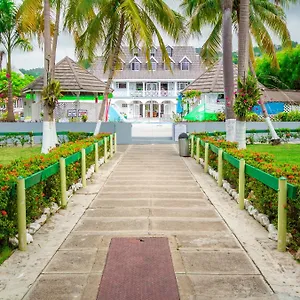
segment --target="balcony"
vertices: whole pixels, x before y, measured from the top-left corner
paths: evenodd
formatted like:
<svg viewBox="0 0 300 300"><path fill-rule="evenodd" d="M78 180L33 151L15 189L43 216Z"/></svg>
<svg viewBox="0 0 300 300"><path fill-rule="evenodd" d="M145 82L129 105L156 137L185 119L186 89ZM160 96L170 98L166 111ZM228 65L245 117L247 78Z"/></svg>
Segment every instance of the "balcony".
<svg viewBox="0 0 300 300"><path fill-rule="evenodd" d="M172 90L160 90L162 91L156 90L145 90L147 91L139 90L130 90L129 93L129 95L127 91L121 91L115 90L113 93L114 97L129 98L140 98L159 97L166 98L171 97L175 97L178 95Z"/></svg>

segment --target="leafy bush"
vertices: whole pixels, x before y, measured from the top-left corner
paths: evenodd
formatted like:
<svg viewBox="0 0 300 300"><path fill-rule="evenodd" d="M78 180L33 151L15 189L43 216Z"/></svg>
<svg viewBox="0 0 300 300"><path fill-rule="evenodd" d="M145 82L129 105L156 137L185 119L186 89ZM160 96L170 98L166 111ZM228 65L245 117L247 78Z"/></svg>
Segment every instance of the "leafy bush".
<svg viewBox="0 0 300 300"><path fill-rule="evenodd" d="M67 136L68 140L68 141L72 142L76 142L78 140L84 139L89 137L90 135L89 133L85 132L68 132Z"/></svg>
<svg viewBox="0 0 300 300"><path fill-rule="evenodd" d="M287 213L288 215L288 232L290 232L292 236L292 242L291 247L295 249L300 248L300 165L281 164L276 162L273 156L267 153L260 153L248 150L238 150L235 143L228 142L224 140L206 136L202 134L196 134L197 137L201 137L201 139L218 147L223 149L229 154L238 159L245 159L246 163L271 175L277 178L282 176L286 177L289 183L295 185L298 189L297 195L296 199L288 199ZM278 211L278 193L257 180L246 175L246 183L245 194L253 204L253 206L261 212L269 216L271 222L277 225ZM223 171L224 179L228 181L234 188L238 190L238 169L226 161L223 162ZM209 165L217 171L217 155L209 149ZM200 156L204 159L204 147L201 146Z"/></svg>
<svg viewBox="0 0 300 300"><path fill-rule="evenodd" d="M274 121L283 122L300 122L300 111L293 111L289 112L283 112L276 114L273 118Z"/></svg>
<svg viewBox="0 0 300 300"><path fill-rule="evenodd" d="M16 183L19 176L26 178L58 162L60 157L67 157L77 152L81 151L82 148L86 148L103 138L106 134L101 134L96 137L92 137L73 142L66 143L57 148L55 148L45 155L43 154L34 156L28 159L19 159L14 161L8 165L4 166L0 166L0 246L7 243L8 238L17 233L16 192ZM40 217L44 208L49 206L50 202L55 202L59 204L60 200L60 175L58 173L26 190L26 204L27 224ZM67 167L67 188L78 181L81 176L81 162L77 161ZM86 162L87 166L94 164L94 152L87 155ZM103 156L104 152L104 148L102 145L99 149L99 157Z"/></svg>

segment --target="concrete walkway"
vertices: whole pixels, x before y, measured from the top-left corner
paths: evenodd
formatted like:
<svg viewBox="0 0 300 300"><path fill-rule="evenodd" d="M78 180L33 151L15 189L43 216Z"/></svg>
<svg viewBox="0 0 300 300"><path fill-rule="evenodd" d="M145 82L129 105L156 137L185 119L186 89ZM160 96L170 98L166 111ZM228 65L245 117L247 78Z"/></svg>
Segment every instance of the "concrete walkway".
<svg viewBox="0 0 300 300"><path fill-rule="evenodd" d="M227 224L206 195L210 191L203 191L193 174L201 172L202 168L196 165L194 160L180 158L174 145L137 145L128 147L125 153L110 162L113 171L105 182L101 179L101 175L96 175L93 184L81 192L80 197L93 197L91 203L70 233L38 277L23 299L30 300L56 300L81 299L92 300L96 299L98 289L111 237L129 237L164 236L168 237L181 300L233 299L278 299L258 268ZM215 187L206 183L205 187L212 191ZM219 189L225 202L230 200L222 195L226 192ZM210 182L207 174L198 181L204 180ZM98 194L99 185L103 187ZM2 298L15 300L21 298ZM285 297L279 299L297 299ZM99 171L105 172L105 167ZM246 214L241 217L249 218Z"/></svg>

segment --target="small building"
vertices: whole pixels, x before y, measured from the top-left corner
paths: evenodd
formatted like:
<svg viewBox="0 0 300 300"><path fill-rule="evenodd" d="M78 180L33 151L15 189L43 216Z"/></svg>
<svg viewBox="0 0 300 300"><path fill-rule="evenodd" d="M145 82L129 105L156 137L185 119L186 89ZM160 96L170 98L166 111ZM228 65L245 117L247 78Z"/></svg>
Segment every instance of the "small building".
<svg viewBox="0 0 300 300"><path fill-rule="evenodd" d="M68 122L70 119L77 120L83 115L87 115L89 121L94 121L98 120L98 116L100 109L101 101L99 104L99 100L102 100L105 88L105 84L100 80L68 57L66 57L56 64L55 71L55 79L59 81L60 83L63 96L59 101L55 111L55 119L58 120ZM42 75L22 90L25 95L24 104L24 114L25 120L36 122L42 120L43 105L41 99L41 94L43 87L44 76Z"/></svg>
<svg viewBox="0 0 300 300"><path fill-rule="evenodd" d="M211 67L183 90L182 92L194 90L202 92L200 99L194 102L193 108L200 104L205 104L208 109L216 112L225 110L224 83L223 62L220 60ZM264 101L269 114L276 114L283 111L300 110L300 91L296 91L273 89L269 89L260 84L262 95L261 97ZM234 64L234 90L237 91L238 67ZM260 106L256 106L252 110L258 114L262 114Z"/></svg>
<svg viewBox="0 0 300 300"><path fill-rule="evenodd" d="M172 117L172 112L176 112L176 107L178 94L204 71L201 67L200 58L193 46L175 46L167 45L166 47L170 60L170 67L168 67L162 57L161 49L158 47L152 47L150 54L150 65L147 59L141 48L130 49L129 47L125 47L111 87L114 91L114 96L111 103L117 111L126 116L130 120L153 118L168 120ZM108 77L108 72L104 73L104 59L101 57L91 66L90 71L102 81L106 82Z"/></svg>

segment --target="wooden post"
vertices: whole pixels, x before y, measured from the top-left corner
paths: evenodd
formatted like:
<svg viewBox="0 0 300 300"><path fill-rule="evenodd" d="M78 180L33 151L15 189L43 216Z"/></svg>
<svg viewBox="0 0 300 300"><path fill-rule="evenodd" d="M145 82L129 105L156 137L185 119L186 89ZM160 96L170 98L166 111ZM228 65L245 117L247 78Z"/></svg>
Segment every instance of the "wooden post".
<svg viewBox="0 0 300 300"><path fill-rule="evenodd" d="M239 162L239 209L243 210L244 208L245 190L245 160L243 159L242 158Z"/></svg>
<svg viewBox="0 0 300 300"><path fill-rule="evenodd" d="M97 173L99 170L99 150L98 143L93 144L95 145L95 172Z"/></svg>
<svg viewBox="0 0 300 300"><path fill-rule="evenodd" d="M117 134L115 131L114 136L114 151L116 154L117 150Z"/></svg>
<svg viewBox="0 0 300 300"><path fill-rule="evenodd" d="M33 132L32 130L30 138L31 146L34 146L34 139Z"/></svg>
<svg viewBox="0 0 300 300"><path fill-rule="evenodd" d="M110 137L110 156L112 159L114 151L113 140L113 134L111 134Z"/></svg>
<svg viewBox="0 0 300 300"><path fill-rule="evenodd" d="M191 135L191 149L190 154L191 152L191 157L194 158L194 135Z"/></svg>
<svg viewBox="0 0 300 300"><path fill-rule="evenodd" d="M60 172L61 190L61 203L60 203L62 208L65 208L67 205L67 201L66 188L67 190L66 183L66 169L65 158L60 157Z"/></svg>
<svg viewBox="0 0 300 300"><path fill-rule="evenodd" d="M277 250L281 252L285 252L286 250L286 244L287 224L287 179L283 177L282 176L279 180L278 202L278 239Z"/></svg>
<svg viewBox="0 0 300 300"><path fill-rule="evenodd" d="M21 177L19 177L17 183L17 216L18 230L18 234L19 250L24 251L28 250L27 249L27 242L26 221L26 202L25 183L25 179Z"/></svg>
<svg viewBox="0 0 300 300"><path fill-rule="evenodd" d="M86 187L86 154L85 149L82 149L81 152L81 167L82 183L83 187Z"/></svg>
<svg viewBox="0 0 300 300"><path fill-rule="evenodd" d="M200 138L197 138L196 141L196 160L199 165L200 162Z"/></svg>
<svg viewBox="0 0 300 300"><path fill-rule="evenodd" d="M207 173L208 173L209 156L209 143L205 143L205 159L204 172Z"/></svg>
<svg viewBox="0 0 300 300"><path fill-rule="evenodd" d="M107 163L107 137L104 137L104 163Z"/></svg>
<svg viewBox="0 0 300 300"><path fill-rule="evenodd" d="M221 187L222 187L223 183L223 151L224 150L220 149L218 151L218 186Z"/></svg>

